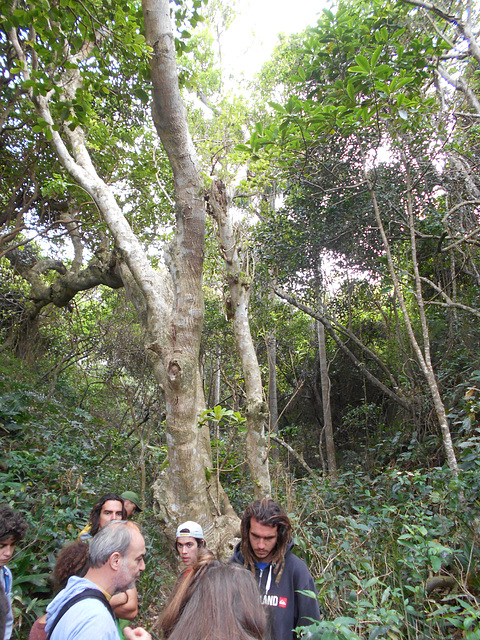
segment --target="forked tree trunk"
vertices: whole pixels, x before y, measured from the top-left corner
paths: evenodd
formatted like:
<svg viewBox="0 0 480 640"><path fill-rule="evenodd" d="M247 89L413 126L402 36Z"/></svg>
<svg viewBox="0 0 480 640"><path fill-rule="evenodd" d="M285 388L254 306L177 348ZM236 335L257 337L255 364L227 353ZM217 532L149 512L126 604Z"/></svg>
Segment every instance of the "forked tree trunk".
<svg viewBox="0 0 480 640"><path fill-rule="evenodd" d="M176 231L169 264L173 283L173 302L168 339L158 340L149 347L158 357L156 367L159 378L163 378L166 411L169 463L168 471L155 485L155 496L164 521L170 531L182 518L197 519L205 526L208 543L213 543L214 533L224 540L228 528L239 523L221 487L216 487L216 499L208 491L205 466L209 459L209 451L205 456L206 438L205 428L198 430L198 418L205 405L198 367L200 343L204 312L202 284L205 231L205 208L198 162L188 128L186 111L179 90L175 51L175 43L168 0L143 0L142 4L147 42L153 49L151 72L153 87L153 120L172 167L176 197Z"/></svg>
<svg viewBox="0 0 480 640"><path fill-rule="evenodd" d="M256 499L271 495L271 488L268 457L268 445L265 427L268 417L267 407L263 395L263 388L260 370L250 330L248 309L250 281L246 271L246 263L241 254L241 248L235 234L229 210L225 186L218 181L212 185L209 197L209 211L217 222L217 232L220 251L224 258L231 301L228 311L233 320L234 334L245 382L246 400L247 439L246 444L248 462L254 488L254 495Z"/></svg>

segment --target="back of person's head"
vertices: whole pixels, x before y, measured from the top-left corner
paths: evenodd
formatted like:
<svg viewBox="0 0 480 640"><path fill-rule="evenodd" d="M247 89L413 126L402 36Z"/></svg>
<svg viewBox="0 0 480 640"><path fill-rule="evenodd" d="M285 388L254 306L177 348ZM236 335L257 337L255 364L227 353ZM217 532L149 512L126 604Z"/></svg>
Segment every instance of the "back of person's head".
<svg viewBox="0 0 480 640"><path fill-rule="evenodd" d="M93 537L97 534L100 528L100 516L103 506L106 502L111 500L120 502L122 506L122 520L126 520L127 516L124 504L124 501L122 497L115 493L107 493L102 496L94 505L90 513L89 520L91 527L90 533Z"/></svg>
<svg viewBox="0 0 480 640"><path fill-rule="evenodd" d="M25 536L28 528L28 524L20 513L15 511L7 504L0 504L0 541L12 538L15 544L21 541Z"/></svg>
<svg viewBox="0 0 480 640"><path fill-rule="evenodd" d="M198 550L197 560L193 566L185 569L178 578L168 602L159 620L158 625L161 630L165 639L169 637L178 621L187 601L190 597L196 581L199 575L211 562L215 560L214 554L208 549L203 547Z"/></svg>
<svg viewBox="0 0 480 640"><path fill-rule="evenodd" d="M274 570L277 576L276 582L279 582L284 565L286 552L292 537L292 528L291 523L284 509L276 502L270 498L263 498L252 503L246 508L241 521L241 538L240 549L245 561L245 566L254 572L255 568L255 558L251 546L249 537L251 520L253 518L261 525L277 528L277 541L271 561L275 566Z"/></svg>
<svg viewBox="0 0 480 640"><path fill-rule="evenodd" d="M53 572L51 579L55 593L63 589L71 576L75 576L84 577L88 570L89 566L89 545L82 541L78 541L64 547L57 555Z"/></svg>
<svg viewBox="0 0 480 640"><path fill-rule="evenodd" d="M95 568L99 568L106 564L111 555L116 552L120 554L123 558L128 551L133 535L135 529L140 530L133 522L115 520L110 522L106 525L93 537L89 543L89 566Z"/></svg>
<svg viewBox="0 0 480 640"><path fill-rule="evenodd" d="M262 640L266 629L266 614L261 604L259 590L253 575L239 565L210 561L198 575L189 598L185 605L180 617L168 640Z"/></svg>

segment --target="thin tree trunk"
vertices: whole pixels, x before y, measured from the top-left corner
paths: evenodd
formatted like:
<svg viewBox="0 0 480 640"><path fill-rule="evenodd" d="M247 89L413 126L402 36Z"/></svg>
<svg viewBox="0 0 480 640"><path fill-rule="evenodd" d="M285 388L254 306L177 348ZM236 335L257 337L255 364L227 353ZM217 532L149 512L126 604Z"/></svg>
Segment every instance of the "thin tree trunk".
<svg viewBox="0 0 480 640"><path fill-rule="evenodd" d="M278 422L279 418L278 413L277 385L276 366L276 360L277 344L275 331L269 331L266 339L267 357L268 361L269 375L268 389L269 423L269 434L273 433L278 434ZM279 449L276 447L271 450L271 455L277 462L279 458Z"/></svg>
<svg viewBox="0 0 480 640"><path fill-rule="evenodd" d="M313 318L321 322L339 347L358 369L367 379L395 402L410 412L413 411L410 403L380 381L365 367L338 336L336 331L340 331L345 332L344 328L340 329L333 327L327 318L323 313L312 309L306 305L298 301L292 296L283 291L280 287L276 286L274 291L278 296L304 312ZM361 344L357 337L356 342ZM368 352L372 351L364 349Z"/></svg>
<svg viewBox="0 0 480 640"><path fill-rule="evenodd" d="M417 256L413 209L412 192L408 165L403 156L407 185L407 212L410 236L410 244L412 261L415 277L416 299L419 313L423 343L423 353L416 338L411 321L409 312L404 298L401 284L396 271L387 236L384 228L374 186L365 167L364 172L369 193L373 204L376 221L381 235L385 250L390 274L394 286L395 294L402 312L404 321L413 350L429 387L442 436L447 462L453 475L458 478L458 465L454 450L445 409L438 386L430 355L430 345L428 325L425 313Z"/></svg>
<svg viewBox="0 0 480 640"><path fill-rule="evenodd" d="M325 336L325 328L317 319L316 324L319 353L319 360L321 380L323 414L324 422L327 458L328 473L333 479L337 479L337 470L333 430L331 413L330 390L331 386L328 371ZM319 445L321 448L321 441Z"/></svg>
<svg viewBox="0 0 480 640"><path fill-rule="evenodd" d="M220 358L218 354L215 358L215 370L213 374L213 406L216 406L220 404L221 394L221 377Z"/></svg>

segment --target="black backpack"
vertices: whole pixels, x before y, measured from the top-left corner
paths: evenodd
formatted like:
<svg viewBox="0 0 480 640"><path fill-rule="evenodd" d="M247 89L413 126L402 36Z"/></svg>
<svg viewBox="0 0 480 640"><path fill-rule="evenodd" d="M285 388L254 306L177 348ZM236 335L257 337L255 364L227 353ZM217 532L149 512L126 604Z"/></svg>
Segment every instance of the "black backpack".
<svg viewBox="0 0 480 640"><path fill-rule="evenodd" d="M99 590L91 588L86 588L83 592L79 593L66 602L65 602L54 621L47 635L47 640L50 640L50 637L58 623L65 613L75 604L83 599L92 598L99 600L103 603L110 613L116 625L116 620L115 615L105 595Z"/></svg>

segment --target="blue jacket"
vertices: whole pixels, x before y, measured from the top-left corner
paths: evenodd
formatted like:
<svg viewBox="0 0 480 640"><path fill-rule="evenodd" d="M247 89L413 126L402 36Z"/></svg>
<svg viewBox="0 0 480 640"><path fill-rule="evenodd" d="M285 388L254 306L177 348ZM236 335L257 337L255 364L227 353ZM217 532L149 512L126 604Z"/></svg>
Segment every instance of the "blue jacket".
<svg viewBox="0 0 480 640"><path fill-rule="evenodd" d="M269 564L262 570L256 566L255 575L259 585L263 605L268 607L270 631L270 637L274 640L296 640L297 636L294 632L295 627L307 626L321 619L319 607L317 599L298 593L298 591L310 591L316 594L316 590L313 578L304 562L292 553L294 542L290 541L285 557L285 563L282 575L277 585L273 565ZM240 544L237 544L230 562L235 562L244 566L244 560L240 550Z"/></svg>
<svg viewBox="0 0 480 640"><path fill-rule="evenodd" d="M9 602L9 609L7 613L6 620L4 640L9 640L11 637L13 625L12 598L12 574L10 570L7 566L2 566L4 567L0 567L0 580L3 586L4 590Z"/></svg>
<svg viewBox="0 0 480 640"><path fill-rule="evenodd" d="M86 598L74 604L63 616L52 633L51 640L109 640L120 640L116 625L108 609L101 601L94 598ZM47 606L47 618L45 630L47 634L64 604L73 597L88 588L100 589L90 580L76 576L72 576L63 590L59 592L52 602Z"/></svg>

